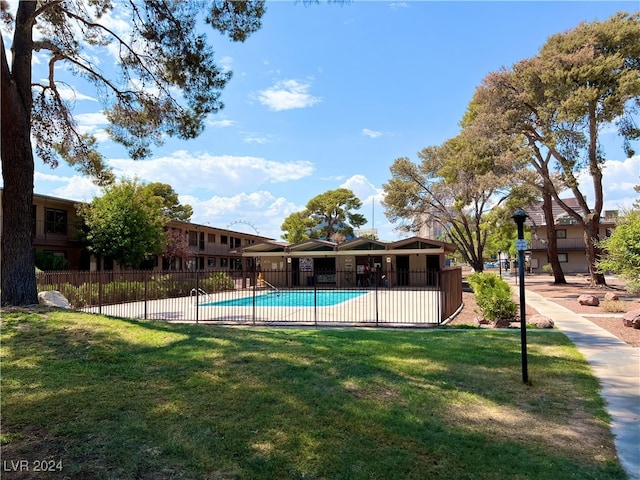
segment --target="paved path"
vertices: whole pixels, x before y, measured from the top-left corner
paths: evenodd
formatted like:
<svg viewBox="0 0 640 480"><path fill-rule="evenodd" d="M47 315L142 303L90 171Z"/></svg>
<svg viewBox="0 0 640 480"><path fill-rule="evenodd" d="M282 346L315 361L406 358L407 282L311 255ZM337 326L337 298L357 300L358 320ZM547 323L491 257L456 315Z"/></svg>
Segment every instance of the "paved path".
<svg viewBox="0 0 640 480"><path fill-rule="evenodd" d="M627 472L631 480L640 480L640 348L633 347L620 340L612 334L581 316L555 303L532 291L525 291L525 302L539 313L552 319L559 330L563 332L586 358L600 382L602 396L606 401L606 407L611 417L611 427L620 462ZM514 288L515 293L519 294L518 288Z"/></svg>

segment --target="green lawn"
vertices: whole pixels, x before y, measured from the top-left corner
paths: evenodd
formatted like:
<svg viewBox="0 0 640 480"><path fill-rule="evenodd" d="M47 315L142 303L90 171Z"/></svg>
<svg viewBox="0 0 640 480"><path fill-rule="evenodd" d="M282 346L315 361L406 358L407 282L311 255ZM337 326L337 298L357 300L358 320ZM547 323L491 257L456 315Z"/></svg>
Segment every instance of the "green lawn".
<svg viewBox="0 0 640 480"><path fill-rule="evenodd" d="M599 479L626 479L617 460L597 382L577 349L560 332L534 331L529 334L529 375L533 386L522 385L519 332L427 330L423 331L233 328L121 320L101 316L42 309L31 313L4 311L2 322L2 440L3 478L30 478L10 471L10 461L52 459L62 470L32 478L113 479L492 479Z"/></svg>

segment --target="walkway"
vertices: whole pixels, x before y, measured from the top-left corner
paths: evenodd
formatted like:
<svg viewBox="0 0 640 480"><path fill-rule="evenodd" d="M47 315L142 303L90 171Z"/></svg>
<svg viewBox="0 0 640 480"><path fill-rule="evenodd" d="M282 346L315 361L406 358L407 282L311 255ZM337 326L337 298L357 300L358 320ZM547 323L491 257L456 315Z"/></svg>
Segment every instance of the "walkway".
<svg viewBox="0 0 640 480"><path fill-rule="evenodd" d="M525 291L525 302L539 313L552 319L559 330L565 333L587 360L600 382L602 396L606 402L606 407L611 417L611 427L616 447L621 464L628 473L630 480L640 480L640 348L633 347L623 342L612 334L579 315L555 303L532 291ZM515 293L519 293L518 288L514 288Z"/></svg>

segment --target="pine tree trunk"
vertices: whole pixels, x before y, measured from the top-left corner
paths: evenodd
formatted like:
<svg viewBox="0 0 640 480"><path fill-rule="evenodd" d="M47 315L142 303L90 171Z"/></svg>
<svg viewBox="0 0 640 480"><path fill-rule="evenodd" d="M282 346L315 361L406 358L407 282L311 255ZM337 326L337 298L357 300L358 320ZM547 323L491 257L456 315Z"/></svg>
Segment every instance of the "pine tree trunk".
<svg viewBox="0 0 640 480"><path fill-rule="evenodd" d="M585 224L584 239L587 260L590 276L590 280L591 286L602 286L606 285L605 275L597 270L597 262L600 256L600 250L597 246L599 239L599 216L592 214L587 220Z"/></svg>
<svg viewBox="0 0 640 480"><path fill-rule="evenodd" d="M547 246L548 260L552 268L554 279L554 284L567 284L558 256L557 236L555 229L555 221L553 217L552 204L552 195L546 191L543 194L544 201L542 206L545 218L545 222L547 227L547 238L548 244Z"/></svg>
<svg viewBox="0 0 640 480"><path fill-rule="evenodd" d="M16 17L16 28L12 49L13 57L12 70L10 72L3 41L1 45L0 75L1 97L0 138L2 146L1 156L4 187L2 197L2 232L0 244L1 252L1 305L30 305L38 302L35 272L32 231L32 207L34 180L34 163L30 137L30 125L32 101L31 94L32 21L37 2L21 2Z"/></svg>

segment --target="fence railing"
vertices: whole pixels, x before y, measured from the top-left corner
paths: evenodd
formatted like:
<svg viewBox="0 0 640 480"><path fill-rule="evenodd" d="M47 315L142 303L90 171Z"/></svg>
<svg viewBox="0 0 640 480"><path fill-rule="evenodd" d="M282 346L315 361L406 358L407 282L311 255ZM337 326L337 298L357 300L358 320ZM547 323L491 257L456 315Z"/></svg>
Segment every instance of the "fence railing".
<svg viewBox="0 0 640 480"><path fill-rule="evenodd" d="M342 281L353 272L306 271L303 278L314 280L291 279L297 272L263 271L259 272L201 271L182 271L160 272L151 271L43 272L37 275L39 290L56 290L61 292L75 309L118 317L161 320L251 324L286 324L319 325L325 324L423 326L440 324L452 315L462 304L462 283L461 268L453 268L440 271L409 271L387 276L374 272L365 277L352 276L352 282Z"/></svg>

